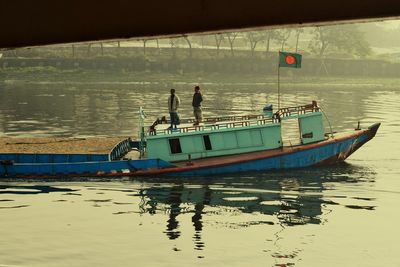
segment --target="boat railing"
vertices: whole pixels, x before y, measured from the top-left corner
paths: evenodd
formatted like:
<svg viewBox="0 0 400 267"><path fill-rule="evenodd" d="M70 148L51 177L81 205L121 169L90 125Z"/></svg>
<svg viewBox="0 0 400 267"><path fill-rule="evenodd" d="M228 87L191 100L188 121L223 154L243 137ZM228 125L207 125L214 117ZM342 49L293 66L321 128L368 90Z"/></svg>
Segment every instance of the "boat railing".
<svg viewBox="0 0 400 267"><path fill-rule="evenodd" d="M261 114L251 114L249 115L228 116L212 117L205 118L201 121L204 123L215 123L223 121L237 121L255 119L262 119L267 117ZM158 118L153 124L152 126L154 127L160 124L170 124L170 120L166 119L165 115L161 118ZM188 118L186 119L181 119L180 122L181 124L186 123L194 123L195 121L194 119Z"/></svg>
<svg viewBox="0 0 400 267"><path fill-rule="evenodd" d="M281 119L289 117L294 117L305 114L309 113L318 112L320 111L320 107L318 105L316 101L312 101L312 103L310 104L300 106L292 107L288 107L279 109L275 114L279 119Z"/></svg>
<svg viewBox="0 0 400 267"><path fill-rule="evenodd" d="M196 125L184 127L174 128L160 129L156 129L154 124L150 126L149 135L162 135L176 133L185 133L201 131L208 131L234 128L252 126L270 124L279 122L276 117L268 117L261 115L247 115L243 116L238 116L222 117L210 118L204 119L202 125ZM191 123L195 121L190 119L189 119L184 121L186 123ZM169 122L167 121L160 123L162 124L166 124Z"/></svg>
<svg viewBox="0 0 400 267"><path fill-rule="evenodd" d="M262 114L256 114L233 116L211 117L202 119L203 125L196 125L185 127L181 127L174 129L156 129L156 125L165 124L169 125L170 121L165 116L156 120L149 128L148 135L168 134L175 133L184 133L191 132L212 130L229 128L243 127L257 125L263 125L269 123L275 123L279 122L284 118L295 117L303 114L321 111L316 101L312 101L312 103L310 104L300 106L281 108L271 116L266 116ZM196 121L193 119L183 119L179 122L182 124L192 124Z"/></svg>
<svg viewBox="0 0 400 267"><path fill-rule="evenodd" d="M116 145L114 147L109 154L109 161L119 160L120 159L128 153L131 149L131 142L130 138L128 138L123 140Z"/></svg>

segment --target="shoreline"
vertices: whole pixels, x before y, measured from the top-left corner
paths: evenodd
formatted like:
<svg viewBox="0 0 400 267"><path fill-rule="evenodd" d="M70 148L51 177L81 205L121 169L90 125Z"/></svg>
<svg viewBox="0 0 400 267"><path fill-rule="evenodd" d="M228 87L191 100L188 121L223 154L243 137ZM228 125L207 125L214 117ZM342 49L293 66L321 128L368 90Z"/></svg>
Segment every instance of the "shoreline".
<svg viewBox="0 0 400 267"><path fill-rule="evenodd" d="M98 86L117 85L130 88L134 87L145 88L157 86L160 87L168 87L172 85L177 87L196 84L222 86L254 86L277 85L277 75L268 75L246 74L242 75L232 74L205 74L187 73L183 75L179 74L162 73L133 72L128 74L122 73L83 72L79 74L63 73L64 72L56 73L39 72L19 73L11 73L4 75L0 81L0 85L8 86L17 85L78 85L94 85ZM363 77L323 76L305 76L298 74L290 76L280 76L281 83L288 84L292 86L310 86L314 87L319 86L340 86L344 87L363 86L396 86L400 83L400 78L378 77L371 77L367 78Z"/></svg>

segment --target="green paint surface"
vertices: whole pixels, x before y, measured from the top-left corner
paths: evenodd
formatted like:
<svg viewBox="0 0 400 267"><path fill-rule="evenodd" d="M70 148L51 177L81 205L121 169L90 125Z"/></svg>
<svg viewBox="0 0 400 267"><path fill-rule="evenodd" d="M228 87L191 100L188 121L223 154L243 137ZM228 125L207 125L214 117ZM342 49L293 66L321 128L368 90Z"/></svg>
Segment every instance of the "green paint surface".
<svg viewBox="0 0 400 267"><path fill-rule="evenodd" d="M306 144L324 140L325 136L324 135L324 131L322 119L322 113L320 112L316 112L312 113L306 114L299 116L299 123L301 139L303 144Z"/></svg>
<svg viewBox="0 0 400 267"><path fill-rule="evenodd" d="M177 133L166 135L147 136L147 154L148 158L158 158L169 161L178 161L188 159L189 155L192 159L242 153L279 148L281 145L281 127L279 123L274 124L256 125L237 128L228 128L209 131L206 130L202 131L186 133ZM182 153L171 153L168 139L179 137ZM211 150L206 150L204 142L204 136L208 136L211 143Z"/></svg>

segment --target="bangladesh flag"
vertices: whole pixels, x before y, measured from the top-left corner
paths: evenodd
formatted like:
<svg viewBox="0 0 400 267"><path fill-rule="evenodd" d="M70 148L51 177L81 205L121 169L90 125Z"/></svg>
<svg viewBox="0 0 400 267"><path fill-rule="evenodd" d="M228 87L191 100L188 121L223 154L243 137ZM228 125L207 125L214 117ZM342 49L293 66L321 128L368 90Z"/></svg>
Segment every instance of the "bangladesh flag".
<svg viewBox="0 0 400 267"><path fill-rule="evenodd" d="M299 54L295 53L279 52L279 67L284 67L301 68L301 64L302 56Z"/></svg>

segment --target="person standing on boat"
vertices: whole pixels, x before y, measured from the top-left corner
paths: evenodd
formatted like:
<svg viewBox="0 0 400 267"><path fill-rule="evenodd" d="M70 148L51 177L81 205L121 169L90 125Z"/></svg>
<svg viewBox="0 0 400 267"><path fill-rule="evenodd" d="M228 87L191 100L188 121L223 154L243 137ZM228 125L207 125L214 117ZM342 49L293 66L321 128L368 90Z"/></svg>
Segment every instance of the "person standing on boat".
<svg viewBox="0 0 400 267"><path fill-rule="evenodd" d="M170 92L171 93L168 99L168 106L169 110L170 118L171 125L170 128L177 128L177 124L178 126L180 124L180 120L177 111L180 104L180 100L178 96L175 93L175 89L171 89Z"/></svg>
<svg viewBox="0 0 400 267"><path fill-rule="evenodd" d="M200 91L200 87L199 86L195 86L194 90L195 92L193 96L192 104L193 108L194 118L195 116L195 121L194 125L199 125L199 124L202 120L202 111L201 104L203 100L202 95Z"/></svg>

